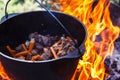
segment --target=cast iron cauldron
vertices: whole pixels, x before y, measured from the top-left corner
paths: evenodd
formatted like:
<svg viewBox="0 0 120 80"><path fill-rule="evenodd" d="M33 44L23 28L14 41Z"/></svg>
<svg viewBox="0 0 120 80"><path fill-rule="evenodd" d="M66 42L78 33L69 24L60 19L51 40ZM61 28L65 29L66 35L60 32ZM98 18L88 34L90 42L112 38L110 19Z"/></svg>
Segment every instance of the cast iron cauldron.
<svg viewBox="0 0 120 80"><path fill-rule="evenodd" d="M25 42L27 39L28 41L28 36L30 33L37 32L40 34L45 35L49 34L52 36L56 35L60 36L63 34L68 35L65 31L57 22L52 19L46 11L35 11L33 12L22 13L15 16L6 20L6 21L1 22L0 27L0 60L4 66L9 76L10 76L16 80L70 80L77 66L79 60L82 54L80 53L78 49L66 56L56 59L41 61L33 61L35 62L30 61L26 61L13 58L11 56L4 46L9 45L13 48L18 45ZM59 12L52 11L53 14L61 21L68 31L72 34L73 38L77 39L79 47L80 49L81 44L83 44L85 40L86 36L86 31L82 23L75 18L69 15Z"/></svg>

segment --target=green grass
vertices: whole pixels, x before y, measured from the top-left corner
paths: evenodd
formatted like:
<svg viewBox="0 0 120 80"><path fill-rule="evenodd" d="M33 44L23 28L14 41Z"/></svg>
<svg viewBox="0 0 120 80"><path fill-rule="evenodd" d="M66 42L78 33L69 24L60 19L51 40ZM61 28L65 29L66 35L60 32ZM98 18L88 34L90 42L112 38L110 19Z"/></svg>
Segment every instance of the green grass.
<svg viewBox="0 0 120 80"><path fill-rule="evenodd" d="M25 0L24 4L18 3L19 4L15 4L16 0L11 0L11 1L8 6L8 11L7 9L8 13L18 13L25 12L29 11L40 10L40 6L39 8L37 3L34 3L34 0ZM8 0L0 0L0 20L5 14L5 5Z"/></svg>

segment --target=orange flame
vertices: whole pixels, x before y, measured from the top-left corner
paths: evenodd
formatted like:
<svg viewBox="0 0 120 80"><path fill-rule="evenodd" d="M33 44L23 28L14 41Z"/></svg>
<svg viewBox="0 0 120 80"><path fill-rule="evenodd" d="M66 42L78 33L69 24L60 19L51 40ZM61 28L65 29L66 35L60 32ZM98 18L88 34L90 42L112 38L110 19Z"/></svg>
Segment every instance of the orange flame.
<svg viewBox="0 0 120 80"><path fill-rule="evenodd" d="M87 29L88 35L87 34L87 39L85 43L86 50L82 58L82 60L80 60L78 66L74 75L72 79L73 80L104 80L106 75L105 71L104 62L105 59L107 57L105 56L112 55L114 48L114 41L118 38L120 31L119 27L113 25L111 20L110 15L109 9L110 3L106 0L98 0L98 2L93 2L96 0L59 0L59 1L62 6L63 7L61 11L62 11L76 17L77 18L84 23ZM2 77L2 79L9 80L11 80L7 75L1 63L0 64L0 77ZM97 36L99 36L101 37L101 41L97 41ZM97 5L93 4L96 3Z"/></svg>
<svg viewBox="0 0 120 80"><path fill-rule="evenodd" d="M88 35L87 34L87 39L85 43L86 50L82 58L82 60L80 60L76 71L72 79L72 80L76 80L76 75L79 73L77 80L104 80L106 75L105 71L104 62L105 59L107 57L105 56L112 55L114 48L114 41L118 38L120 31L119 27L113 25L110 16L110 12L109 10L110 2L109 2L106 0L98 0L98 2L95 2L95 0L60 0L60 4L61 4L63 8L60 10L62 11L76 17L77 18L84 23L87 29ZM102 39L99 41L97 41L97 36L98 36Z"/></svg>
<svg viewBox="0 0 120 80"><path fill-rule="evenodd" d="M7 75L1 62L0 63L0 80L2 79L3 80L11 80L8 75Z"/></svg>

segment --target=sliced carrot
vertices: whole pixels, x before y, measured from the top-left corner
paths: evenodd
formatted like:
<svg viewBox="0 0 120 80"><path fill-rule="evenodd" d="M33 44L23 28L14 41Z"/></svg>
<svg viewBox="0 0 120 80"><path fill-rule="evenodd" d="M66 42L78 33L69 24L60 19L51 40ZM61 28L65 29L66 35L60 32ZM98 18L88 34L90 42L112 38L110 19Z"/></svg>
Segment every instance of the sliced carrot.
<svg viewBox="0 0 120 80"><path fill-rule="evenodd" d="M50 49L54 57L54 58L58 58L58 56L57 56L55 51L54 51L53 47L50 47Z"/></svg>
<svg viewBox="0 0 120 80"><path fill-rule="evenodd" d="M7 49L14 58L16 51L17 50L12 50L8 44L6 47Z"/></svg>
<svg viewBox="0 0 120 80"><path fill-rule="evenodd" d="M29 51L24 51L20 52L16 54L15 53L15 57L16 57L29 54Z"/></svg>
<svg viewBox="0 0 120 80"><path fill-rule="evenodd" d="M35 42L34 41L30 41L29 48L28 52L29 51L30 53L33 49Z"/></svg>
<svg viewBox="0 0 120 80"><path fill-rule="evenodd" d="M27 50L27 49L25 45L23 44L21 44L21 45L26 52Z"/></svg>

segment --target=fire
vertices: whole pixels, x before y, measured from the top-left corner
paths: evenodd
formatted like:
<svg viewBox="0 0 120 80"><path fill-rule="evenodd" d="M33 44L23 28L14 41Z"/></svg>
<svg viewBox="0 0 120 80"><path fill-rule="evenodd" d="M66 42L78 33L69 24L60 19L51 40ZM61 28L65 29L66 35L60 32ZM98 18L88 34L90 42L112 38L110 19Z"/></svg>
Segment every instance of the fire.
<svg viewBox="0 0 120 80"><path fill-rule="evenodd" d="M104 66L104 61L106 57L106 56L111 55L111 57L114 49L114 41L118 38L120 31L119 27L113 25L110 17L110 13L109 9L110 3L108 0L98 0L98 2L94 0L59 0L59 1L63 8L60 10L62 11L76 17L77 18L82 22L83 22L87 29L88 34L87 37L85 44L86 51L85 52L82 58L82 60L79 60L79 63L75 73L72 79L73 80L104 80L107 75L108 74L104 71L106 70ZM5 72L4 67L3 69L1 62L0 64L0 77L2 77L2 79L11 80L7 75Z"/></svg>
<svg viewBox="0 0 120 80"><path fill-rule="evenodd" d="M106 56L110 55L111 57L114 49L114 41L118 38L120 31L119 27L113 25L110 17L110 13L109 9L110 3L108 0L98 0L98 2L94 0L60 0L60 4L61 4L63 8L60 10L66 13L76 17L77 18L82 22L83 22L87 29L88 35L87 34L87 39L85 43L85 46L86 50L82 58L82 60L80 60L76 71L72 79L72 80L76 80L76 76L77 76L77 80L104 80L107 75L105 71L106 70L104 66L104 61L106 57ZM97 38L99 37L100 39Z"/></svg>
<svg viewBox="0 0 120 80"><path fill-rule="evenodd" d="M6 73L3 66L2 65L1 61L0 63L0 80L2 79L3 80L11 80L7 74Z"/></svg>

